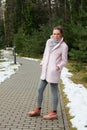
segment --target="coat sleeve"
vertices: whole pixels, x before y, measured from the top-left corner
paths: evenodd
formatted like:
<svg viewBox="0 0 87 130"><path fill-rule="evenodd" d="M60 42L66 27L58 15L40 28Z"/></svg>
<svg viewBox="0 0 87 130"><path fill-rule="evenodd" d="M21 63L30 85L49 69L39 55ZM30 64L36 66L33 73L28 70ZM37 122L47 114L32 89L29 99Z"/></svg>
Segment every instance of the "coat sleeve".
<svg viewBox="0 0 87 130"><path fill-rule="evenodd" d="M61 60L57 65L60 69L60 70L66 65L68 57L68 46L65 44L63 47L62 53L61 56Z"/></svg>
<svg viewBox="0 0 87 130"><path fill-rule="evenodd" d="M43 64L43 62L45 58L48 51L48 42L47 40L45 47L42 60L40 64L41 67Z"/></svg>

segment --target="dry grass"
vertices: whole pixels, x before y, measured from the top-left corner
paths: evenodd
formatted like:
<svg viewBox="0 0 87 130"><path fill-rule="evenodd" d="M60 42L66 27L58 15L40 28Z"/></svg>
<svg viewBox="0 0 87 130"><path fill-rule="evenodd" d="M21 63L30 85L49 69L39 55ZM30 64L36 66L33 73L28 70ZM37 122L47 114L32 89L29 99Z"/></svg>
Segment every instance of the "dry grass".
<svg viewBox="0 0 87 130"><path fill-rule="evenodd" d="M73 79L73 82L79 84L83 84L85 88L86 87L87 89L87 64L81 64L74 62L72 62L70 61L67 66L68 67L70 71L73 75L71 78L72 81Z"/></svg>

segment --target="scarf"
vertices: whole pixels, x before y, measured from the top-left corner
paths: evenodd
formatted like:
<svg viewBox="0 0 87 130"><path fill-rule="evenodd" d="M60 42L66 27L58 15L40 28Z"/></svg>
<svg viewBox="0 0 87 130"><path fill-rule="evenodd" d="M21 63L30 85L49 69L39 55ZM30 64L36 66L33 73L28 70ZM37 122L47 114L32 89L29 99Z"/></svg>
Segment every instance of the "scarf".
<svg viewBox="0 0 87 130"><path fill-rule="evenodd" d="M57 45L58 44L60 44L63 39L63 37L58 40L53 39L55 38L51 38L52 40L50 47L50 52L53 48L53 47Z"/></svg>

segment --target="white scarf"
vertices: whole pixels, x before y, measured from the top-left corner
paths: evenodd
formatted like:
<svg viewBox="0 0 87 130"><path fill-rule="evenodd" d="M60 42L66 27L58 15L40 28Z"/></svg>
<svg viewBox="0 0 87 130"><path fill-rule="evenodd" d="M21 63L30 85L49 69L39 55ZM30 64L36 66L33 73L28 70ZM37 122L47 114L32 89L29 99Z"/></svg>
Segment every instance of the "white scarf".
<svg viewBox="0 0 87 130"><path fill-rule="evenodd" d="M50 52L52 50L55 45L60 44L62 39L63 39L63 37L58 40L53 39L55 38L51 38L52 40L50 47Z"/></svg>

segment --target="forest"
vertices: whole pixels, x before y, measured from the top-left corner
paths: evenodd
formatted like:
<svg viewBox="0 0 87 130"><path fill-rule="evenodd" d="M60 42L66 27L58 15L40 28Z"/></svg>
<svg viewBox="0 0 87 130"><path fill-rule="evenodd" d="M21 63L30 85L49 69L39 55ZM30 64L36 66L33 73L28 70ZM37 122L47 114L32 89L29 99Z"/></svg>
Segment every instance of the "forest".
<svg viewBox="0 0 87 130"><path fill-rule="evenodd" d="M64 31L64 38L69 47L69 59L72 60L82 63L87 63L87 1L85 0L6 0L4 3L4 17L2 18L0 14L0 49L6 48L8 46L12 48L15 44L17 53L21 56L25 56L37 58L41 58L43 53L46 42L46 41L50 36L55 25L56 26L60 25L63 27ZM2 0L0 0L0 8L2 5Z"/></svg>

